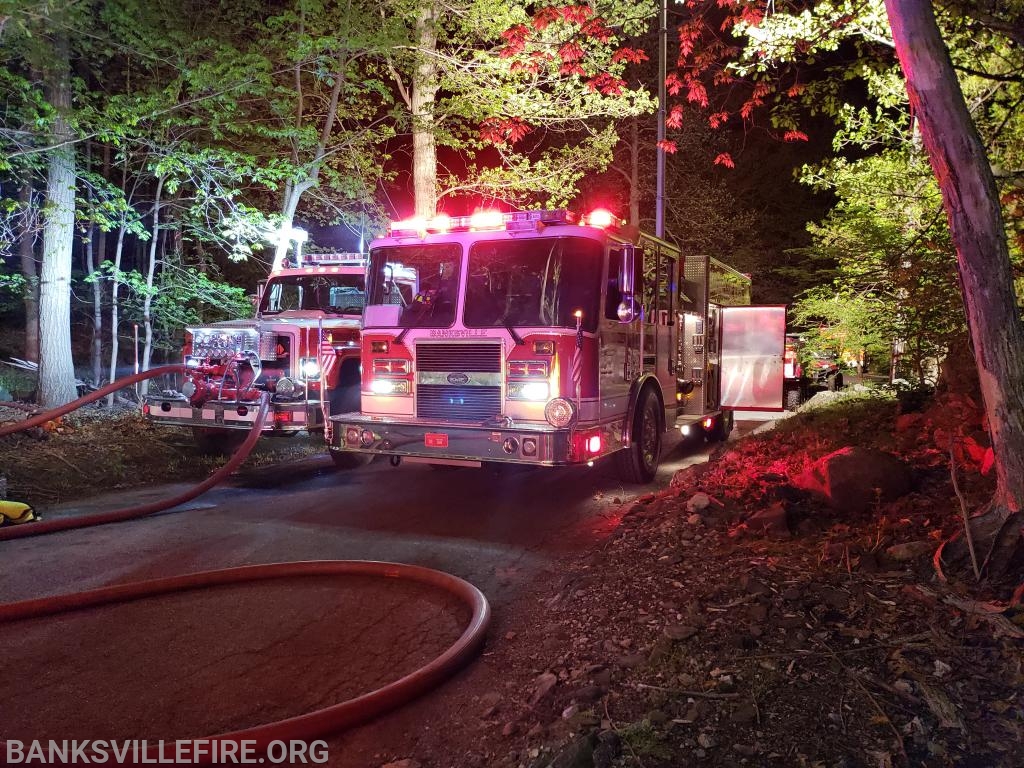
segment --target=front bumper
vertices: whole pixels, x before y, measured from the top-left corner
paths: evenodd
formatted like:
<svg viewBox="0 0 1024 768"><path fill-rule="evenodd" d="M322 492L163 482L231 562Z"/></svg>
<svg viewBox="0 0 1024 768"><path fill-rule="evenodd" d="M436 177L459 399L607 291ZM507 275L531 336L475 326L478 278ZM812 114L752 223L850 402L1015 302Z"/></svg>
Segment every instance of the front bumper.
<svg viewBox="0 0 1024 768"><path fill-rule="evenodd" d="M330 449L335 450L445 461L514 463L541 466L561 466L583 463L589 459L573 456L573 432L569 429L557 429L545 424L515 424L511 426L479 426L460 424L421 423L349 413L332 416Z"/></svg>
<svg viewBox="0 0 1024 768"><path fill-rule="evenodd" d="M146 416L152 422L159 425L224 429L250 430L256 418L258 402L238 403L232 401L208 401L198 408L192 407L184 396L177 397L149 395L146 400ZM323 418L319 401L305 401L275 402L272 399L262 433L284 434L323 428Z"/></svg>

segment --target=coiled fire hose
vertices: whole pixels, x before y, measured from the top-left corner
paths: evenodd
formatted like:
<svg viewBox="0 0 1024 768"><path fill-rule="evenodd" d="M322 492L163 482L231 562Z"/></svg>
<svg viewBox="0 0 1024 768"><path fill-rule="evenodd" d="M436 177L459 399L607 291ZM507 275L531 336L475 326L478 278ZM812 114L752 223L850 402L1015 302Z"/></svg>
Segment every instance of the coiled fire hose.
<svg viewBox="0 0 1024 768"><path fill-rule="evenodd" d="M397 680L358 697L291 718L183 743L182 759L193 765L211 765L212 754L228 754L223 748L192 753L192 746L197 742L208 745L212 742L244 744L263 755L272 742L307 741L349 728L406 703L435 686L466 664L482 646L490 619L490 606L480 590L462 579L440 571L412 565L369 561L309 561L251 565L110 586L84 592L33 599L0 605L0 624L197 589L285 578L336 576L369 576L407 579L428 587L446 590L470 608L472 616L460 637L447 650L426 665ZM169 500L77 518L30 523L0 530L0 540L16 538L133 519L170 508L202 494L241 464L256 444L270 405L264 394L248 437L227 463L204 482ZM184 366L170 365L126 377L65 406L0 429L0 437L37 426L143 379L184 370ZM155 762L157 757L152 749L142 756L142 762ZM6 741L0 740L0 754L8 754ZM91 755L91 763L104 764L98 755Z"/></svg>

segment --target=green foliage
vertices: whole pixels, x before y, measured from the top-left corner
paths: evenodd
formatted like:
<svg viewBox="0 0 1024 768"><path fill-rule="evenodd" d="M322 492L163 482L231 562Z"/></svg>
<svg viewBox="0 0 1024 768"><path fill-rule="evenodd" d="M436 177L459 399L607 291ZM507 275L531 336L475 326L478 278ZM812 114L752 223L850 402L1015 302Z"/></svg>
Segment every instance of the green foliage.
<svg viewBox="0 0 1024 768"><path fill-rule="evenodd" d="M964 332L965 324L956 277L955 255L941 205L941 198L927 162L919 153L907 155L892 150L858 161L837 160L806 172L805 182L827 186L838 195L840 201L821 224L809 226L814 242L804 255L833 266L832 282L806 292L794 306L793 321L800 327L811 329L817 340L817 347L834 351L866 349L877 357L887 357L894 345L901 349L909 378L925 383L930 361L943 356L948 344Z"/></svg>
<svg viewBox="0 0 1024 768"><path fill-rule="evenodd" d="M202 269L193 265L183 265L175 258L159 272L152 288L148 287L145 276L136 270L115 270L112 262L104 261L96 274L87 278L87 282L97 279L116 281L124 288L124 320L143 323L143 303L146 296L151 298L150 310L154 331L154 347L170 351L180 349L184 326L252 316L252 307L245 289L225 283L208 265Z"/></svg>

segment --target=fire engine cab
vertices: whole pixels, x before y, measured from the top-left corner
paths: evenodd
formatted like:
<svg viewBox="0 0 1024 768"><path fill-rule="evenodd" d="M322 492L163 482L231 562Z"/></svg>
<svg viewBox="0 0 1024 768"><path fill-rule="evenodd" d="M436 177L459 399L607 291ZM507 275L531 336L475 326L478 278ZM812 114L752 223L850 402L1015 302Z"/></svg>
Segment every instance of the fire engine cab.
<svg viewBox="0 0 1024 768"><path fill-rule="evenodd" d="M148 396L143 409L152 421L159 424L191 427L199 447L212 451L230 451L242 441L257 415L255 406L264 391L270 395L270 413L264 428L265 433L284 434L322 429L326 409L336 413L359 408L360 320L365 302L365 255L348 253L302 254L300 263L273 271L259 293L255 318L187 328L182 360L189 370L179 388Z"/></svg>
<svg viewBox="0 0 1024 768"><path fill-rule="evenodd" d="M331 416L327 432L331 454L362 453L390 455L395 465L402 460L470 466L499 462L552 466L588 464L612 454L625 480L648 483L655 475L666 430L725 438L731 428L733 409L781 409L785 307L751 307L749 277L707 256L685 257L673 245L637 230L618 227L609 212L596 211L580 220L562 209L393 222L388 235L370 244L363 329L360 411Z"/></svg>

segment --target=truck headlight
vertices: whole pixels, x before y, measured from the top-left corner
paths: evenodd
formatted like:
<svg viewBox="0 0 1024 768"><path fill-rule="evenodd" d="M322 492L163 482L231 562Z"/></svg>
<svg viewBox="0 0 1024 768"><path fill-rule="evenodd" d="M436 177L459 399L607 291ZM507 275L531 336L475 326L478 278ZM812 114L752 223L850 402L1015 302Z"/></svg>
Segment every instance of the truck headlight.
<svg viewBox="0 0 1024 768"><path fill-rule="evenodd" d="M371 380L370 389L374 394L383 395L404 395L409 394L410 389L408 380L400 379L393 379L380 378Z"/></svg>
<svg viewBox="0 0 1024 768"><path fill-rule="evenodd" d="M547 403L544 412L545 418L551 426L558 428L563 428L569 426L574 419L575 415L574 407L571 402L563 398L555 398Z"/></svg>
<svg viewBox="0 0 1024 768"><path fill-rule="evenodd" d="M507 386L507 395L508 399L535 401L539 402L547 400L550 392L550 388L548 382L544 381L535 381L531 382L510 382Z"/></svg>
<svg viewBox="0 0 1024 768"><path fill-rule="evenodd" d="M191 355L184 357L184 365L188 368L192 369L197 368L201 365L202 361L202 357Z"/></svg>
<svg viewBox="0 0 1024 768"><path fill-rule="evenodd" d="M301 358L299 367L301 378L307 381L314 381L320 379L321 371L319 362L317 357L304 357Z"/></svg>

